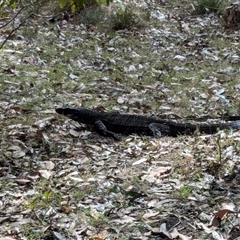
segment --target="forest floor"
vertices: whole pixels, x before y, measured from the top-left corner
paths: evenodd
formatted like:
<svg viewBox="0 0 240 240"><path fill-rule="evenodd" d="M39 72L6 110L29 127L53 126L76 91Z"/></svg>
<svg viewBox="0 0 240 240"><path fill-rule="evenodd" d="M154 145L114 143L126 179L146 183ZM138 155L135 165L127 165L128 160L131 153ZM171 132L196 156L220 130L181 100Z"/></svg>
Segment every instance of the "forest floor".
<svg viewBox="0 0 240 240"><path fill-rule="evenodd" d="M236 239L240 236L239 223L239 189L240 131L224 130L212 135L200 135L154 138L134 135L123 136L121 141L99 135L87 126L82 125L55 113L55 108L68 105L101 110L169 118L181 122L194 122L189 118L211 116L217 122L221 121L220 117L230 115L240 115L239 49L240 39L239 30L226 28L221 15L212 13L201 15L193 14L192 0L171 0L137 4L134 8L137 24L128 30L113 30L102 11L93 11L79 18L53 21L31 17L15 32L0 51L1 58L0 69L0 132L1 136L0 157L0 236L15 239L82 239L87 240L164 239ZM2 43L13 25L4 27L0 39ZM21 19L15 18L16 27ZM108 13L114 10L105 8Z"/></svg>

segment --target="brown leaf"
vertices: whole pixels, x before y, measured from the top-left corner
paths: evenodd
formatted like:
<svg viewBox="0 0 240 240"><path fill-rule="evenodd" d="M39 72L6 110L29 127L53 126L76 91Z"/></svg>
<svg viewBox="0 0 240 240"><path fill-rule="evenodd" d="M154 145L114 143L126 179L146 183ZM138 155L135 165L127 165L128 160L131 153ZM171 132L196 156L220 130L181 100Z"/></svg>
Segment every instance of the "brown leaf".
<svg viewBox="0 0 240 240"><path fill-rule="evenodd" d="M68 204L64 203L61 205L61 211L65 213L70 213L71 212L71 208Z"/></svg>
<svg viewBox="0 0 240 240"><path fill-rule="evenodd" d="M216 214L215 212L215 216L221 220L225 217L226 217L229 212L231 212L231 211L227 209L222 209L224 210L219 210Z"/></svg>

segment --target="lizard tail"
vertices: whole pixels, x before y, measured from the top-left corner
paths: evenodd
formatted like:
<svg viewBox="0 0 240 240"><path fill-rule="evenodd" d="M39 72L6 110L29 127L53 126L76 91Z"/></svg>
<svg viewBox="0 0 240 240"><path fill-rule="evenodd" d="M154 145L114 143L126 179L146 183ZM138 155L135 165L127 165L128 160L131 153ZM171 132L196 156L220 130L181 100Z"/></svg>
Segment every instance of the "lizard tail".
<svg viewBox="0 0 240 240"><path fill-rule="evenodd" d="M240 120L236 120L238 121L234 121L230 123L230 126L235 129L240 129Z"/></svg>

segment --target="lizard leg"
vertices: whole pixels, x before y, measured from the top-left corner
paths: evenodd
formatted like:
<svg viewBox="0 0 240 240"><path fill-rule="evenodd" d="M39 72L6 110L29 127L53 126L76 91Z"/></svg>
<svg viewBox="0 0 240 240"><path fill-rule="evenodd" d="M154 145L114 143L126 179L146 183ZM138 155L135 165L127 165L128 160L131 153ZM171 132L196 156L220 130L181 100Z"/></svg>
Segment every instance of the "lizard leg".
<svg viewBox="0 0 240 240"><path fill-rule="evenodd" d="M96 122L95 120L94 126L95 130L104 135L112 137L117 140L121 140L120 139L119 135L111 131L107 130L106 126L104 124L101 120L97 120Z"/></svg>
<svg viewBox="0 0 240 240"><path fill-rule="evenodd" d="M148 125L149 129L150 129L154 136L161 137L163 133L163 135L168 135L170 131L170 127L164 124L156 123L152 123Z"/></svg>

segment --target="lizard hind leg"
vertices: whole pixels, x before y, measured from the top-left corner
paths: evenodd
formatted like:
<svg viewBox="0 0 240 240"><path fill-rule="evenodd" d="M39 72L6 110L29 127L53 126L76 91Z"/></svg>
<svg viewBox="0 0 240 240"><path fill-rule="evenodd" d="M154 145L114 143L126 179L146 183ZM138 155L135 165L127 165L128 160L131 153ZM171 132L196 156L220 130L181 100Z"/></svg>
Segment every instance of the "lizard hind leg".
<svg viewBox="0 0 240 240"><path fill-rule="evenodd" d="M148 125L149 130L150 129L154 136L159 137L161 137L163 135L169 135L170 130L169 126L168 126L164 124L156 123L152 123Z"/></svg>
<svg viewBox="0 0 240 240"><path fill-rule="evenodd" d="M95 120L94 126L95 130L101 134L103 134L103 135L112 137L117 140L120 140L121 139L119 135L111 131L107 130L106 126L104 124L101 120L97 120L96 122Z"/></svg>

